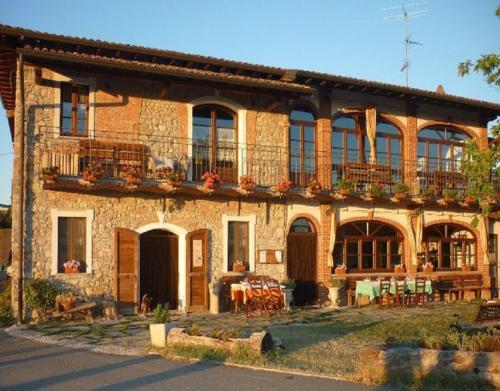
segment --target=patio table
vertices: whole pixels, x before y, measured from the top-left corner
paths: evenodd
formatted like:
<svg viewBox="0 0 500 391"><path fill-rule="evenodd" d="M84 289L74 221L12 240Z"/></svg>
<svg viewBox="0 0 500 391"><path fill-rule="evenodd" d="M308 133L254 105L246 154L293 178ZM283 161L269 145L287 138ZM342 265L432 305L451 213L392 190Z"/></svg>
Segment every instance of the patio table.
<svg viewBox="0 0 500 391"><path fill-rule="evenodd" d="M359 296L368 296L371 301L380 296L380 285L379 281L373 281L363 280L356 282L356 287L355 292L356 298ZM405 282L405 291L415 292L416 287L415 280L409 280ZM426 280L425 283L424 290L426 294L432 294L432 286L430 280ZM394 295L396 292L396 285L395 281L391 281L389 293Z"/></svg>

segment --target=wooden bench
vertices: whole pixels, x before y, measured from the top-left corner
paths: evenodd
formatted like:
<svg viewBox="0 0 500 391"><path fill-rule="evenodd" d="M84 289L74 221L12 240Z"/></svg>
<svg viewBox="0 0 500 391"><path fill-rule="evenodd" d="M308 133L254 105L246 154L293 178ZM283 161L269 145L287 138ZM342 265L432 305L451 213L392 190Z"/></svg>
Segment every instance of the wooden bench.
<svg viewBox="0 0 500 391"><path fill-rule="evenodd" d="M73 319L75 315L84 316L86 321L93 324L94 319L93 314L93 310L96 306L96 302L86 302L78 304L73 308L68 310L62 311L54 311L51 315L52 318L58 318L67 319L65 318Z"/></svg>
<svg viewBox="0 0 500 391"><path fill-rule="evenodd" d="M387 185L392 185L393 181L392 171L390 166L384 165L372 164L368 164L348 163L345 168L345 179L354 183L366 184L375 183L379 183Z"/></svg>
<svg viewBox="0 0 500 391"><path fill-rule="evenodd" d="M456 323L452 326L460 331L471 331L475 330L479 331L486 330L489 328L500 328L500 302L491 303L481 304L475 319L472 323L458 323L459 316L455 314L456 318Z"/></svg>
<svg viewBox="0 0 500 391"><path fill-rule="evenodd" d="M482 275L480 274L476 274L474 275L468 275L449 277L445 277L445 279L441 279L437 282L436 287L440 294L448 293L449 298L450 300L454 294L457 300L462 299L463 301L466 291L473 291L475 294L475 298L480 298L481 294L481 290L483 286Z"/></svg>
<svg viewBox="0 0 500 391"><path fill-rule="evenodd" d="M94 160L102 165L105 175L110 176L117 176L123 166L133 166L142 168L146 173L147 163L149 158L146 145L141 144L123 143L117 142L87 140L79 140L80 172Z"/></svg>

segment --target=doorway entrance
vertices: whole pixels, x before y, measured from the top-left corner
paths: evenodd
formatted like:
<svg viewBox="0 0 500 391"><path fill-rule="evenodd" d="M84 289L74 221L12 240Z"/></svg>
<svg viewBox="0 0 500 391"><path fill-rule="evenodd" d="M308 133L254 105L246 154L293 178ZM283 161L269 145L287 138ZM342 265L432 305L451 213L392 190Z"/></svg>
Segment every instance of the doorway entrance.
<svg viewBox="0 0 500 391"><path fill-rule="evenodd" d="M317 235L311 222L304 218L298 218L292 223L287 239L287 273L289 278L296 280L296 287L293 295L295 305L300 306L314 304L317 298L317 294L316 273L317 269L316 262L316 251Z"/></svg>
<svg viewBox="0 0 500 391"><path fill-rule="evenodd" d="M140 234L140 285L140 300L146 293L152 300L152 308L159 304L168 304L170 309L177 309L178 301L178 237L174 234L168 231L159 229L156 229Z"/></svg>

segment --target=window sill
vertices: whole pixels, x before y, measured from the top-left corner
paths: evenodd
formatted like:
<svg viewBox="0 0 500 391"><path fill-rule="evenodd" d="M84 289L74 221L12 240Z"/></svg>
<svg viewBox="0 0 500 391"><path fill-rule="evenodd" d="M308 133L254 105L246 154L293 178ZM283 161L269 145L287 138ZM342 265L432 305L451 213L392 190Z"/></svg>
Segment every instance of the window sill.
<svg viewBox="0 0 500 391"><path fill-rule="evenodd" d="M90 275L93 273L89 272L71 273L63 273L65 272L59 273L59 272L53 275L58 276L79 276Z"/></svg>

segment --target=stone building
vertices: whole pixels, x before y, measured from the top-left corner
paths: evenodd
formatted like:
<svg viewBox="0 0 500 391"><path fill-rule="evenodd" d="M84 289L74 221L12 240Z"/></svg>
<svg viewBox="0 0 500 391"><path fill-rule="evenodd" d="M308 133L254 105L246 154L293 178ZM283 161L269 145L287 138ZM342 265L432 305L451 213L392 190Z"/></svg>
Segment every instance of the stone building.
<svg viewBox="0 0 500 391"><path fill-rule="evenodd" d="M13 305L17 311L20 278L48 278L89 297L112 298L122 305L134 307L145 292L156 300L187 311L207 311L209 288L218 281L226 285L251 273L298 280L295 296L297 305L324 301L331 275L335 272L351 284L359 278L393 275L398 264L408 276L424 275L434 280L437 288L457 281L478 284L483 298L493 294L500 225L490 218L475 228L470 223L478 208L476 202L467 200L467 179L459 170L465 140L473 139L484 149L488 147L487 124L500 112L500 105L452 95L320 73L283 69L174 52L51 34L0 25L0 94L9 119L15 151L13 190ZM432 274L422 271L426 261L435 265ZM217 174L222 182L212 190L209 185ZM70 260L79 261L78 269L67 268Z"/></svg>

